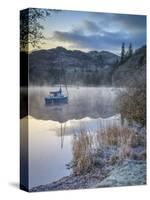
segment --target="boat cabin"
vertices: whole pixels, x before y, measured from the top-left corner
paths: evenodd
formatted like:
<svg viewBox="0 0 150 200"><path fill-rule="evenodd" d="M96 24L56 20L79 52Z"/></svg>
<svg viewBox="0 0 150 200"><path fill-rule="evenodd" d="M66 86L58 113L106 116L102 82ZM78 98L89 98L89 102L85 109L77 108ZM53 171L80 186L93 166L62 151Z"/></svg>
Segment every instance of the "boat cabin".
<svg viewBox="0 0 150 200"><path fill-rule="evenodd" d="M64 103L62 104L67 103L68 103L68 97L63 95L62 90L60 86L60 89L57 91L52 91L49 93L51 94L46 97L45 98L45 103L48 104L57 104Z"/></svg>

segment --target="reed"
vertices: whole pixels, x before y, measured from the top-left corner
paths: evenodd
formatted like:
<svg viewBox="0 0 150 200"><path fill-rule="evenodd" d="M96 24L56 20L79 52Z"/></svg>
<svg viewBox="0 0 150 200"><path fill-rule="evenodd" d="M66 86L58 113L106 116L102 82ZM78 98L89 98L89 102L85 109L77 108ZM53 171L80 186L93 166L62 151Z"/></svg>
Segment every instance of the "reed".
<svg viewBox="0 0 150 200"><path fill-rule="evenodd" d="M73 143L73 161L74 165L73 169L73 173L77 175L84 174L82 173L89 171L92 165L92 158L91 154L93 139L92 134L91 136L90 132L86 132L85 130L81 129L79 133L75 135L74 134Z"/></svg>

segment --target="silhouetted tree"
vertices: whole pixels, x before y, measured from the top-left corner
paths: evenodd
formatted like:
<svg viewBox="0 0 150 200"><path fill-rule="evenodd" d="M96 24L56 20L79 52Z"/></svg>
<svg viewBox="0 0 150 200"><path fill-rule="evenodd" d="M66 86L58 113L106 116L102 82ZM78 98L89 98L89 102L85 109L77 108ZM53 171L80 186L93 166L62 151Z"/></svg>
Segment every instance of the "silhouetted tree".
<svg viewBox="0 0 150 200"><path fill-rule="evenodd" d="M132 44L131 42L129 45L128 53L128 57L131 57L133 53Z"/></svg>
<svg viewBox="0 0 150 200"><path fill-rule="evenodd" d="M120 63L123 63L125 59L125 43L123 41L121 49L121 56Z"/></svg>
<svg viewBox="0 0 150 200"><path fill-rule="evenodd" d="M40 44L41 44L43 39L45 38L42 32L42 30L45 28L40 24L39 20L43 19L43 21L46 17L51 15L53 11L54 12L57 12L57 10L42 9L36 8L28 8L30 9L26 9L20 12L20 47L22 51L27 50L29 44L33 47L40 48Z"/></svg>

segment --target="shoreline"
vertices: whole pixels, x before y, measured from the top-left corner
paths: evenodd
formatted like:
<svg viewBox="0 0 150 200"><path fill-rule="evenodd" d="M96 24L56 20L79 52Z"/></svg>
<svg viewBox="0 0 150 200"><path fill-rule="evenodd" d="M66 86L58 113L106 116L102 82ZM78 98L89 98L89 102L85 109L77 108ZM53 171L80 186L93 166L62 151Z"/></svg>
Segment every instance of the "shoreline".
<svg viewBox="0 0 150 200"><path fill-rule="evenodd" d="M115 145L111 145L104 147L106 148L96 150L91 155L93 162L89 169L87 171L83 171L80 174L74 173L51 183L34 187L29 190L30 192L51 191L61 190L84 189L89 188L112 187L121 186L144 185L146 184L146 152L145 147L146 149L145 142L147 142L143 140L143 135L145 139L146 132L145 127L140 127L136 124L130 128L133 128L137 135L136 137L140 136L140 141L137 142L135 136L132 144L130 148L130 152L128 156L120 160L118 158L118 149ZM65 165L70 168L74 168L73 163Z"/></svg>
<svg viewBox="0 0 150 200"><path fill-rule="evenodd" d="M87 174L78 176L72 175L64 177L57 181L53 182L49 184L37 186L29 190L31 192L50 191L65 190L86 189L109 187L134 186L132 185L145 185L146 183L146 161L140 160L141 161L135 160L125 160L125 161L117 166L114 167L108 172L105 171L103 175L100 169L97 168L94 172L94 170Z"/></svg>

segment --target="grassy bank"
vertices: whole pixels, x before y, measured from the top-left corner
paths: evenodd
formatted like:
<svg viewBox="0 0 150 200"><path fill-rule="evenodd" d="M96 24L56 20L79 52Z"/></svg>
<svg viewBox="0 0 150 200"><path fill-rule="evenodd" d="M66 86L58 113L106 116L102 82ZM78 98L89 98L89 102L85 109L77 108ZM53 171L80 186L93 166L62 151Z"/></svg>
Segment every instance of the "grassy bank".
<svg viewBox="0 0 150 200"><path fill-rule="evenodd" d="M111 166L119 163L126 159L145 160L146 158L146 153L145 149L146 143L146 139L145 134L139 134L132 130L126 127L111 127L113 128L108 128L104 130L100 130L95 133L94 134L89 131L82 130L74 136L73 143L73 160L72 164L73 168L73 174L78 175L82 175L87 173L94 169L96 166L100 169L104 168L106 166Z"/></svg>
<svg viewBox="0 0 150 200"><path fill-rule="evenodd" d="M136 132L126 127L118 127L114 127L96 131L95 133L81 129L80 132L74 135L72 148L73 152L73 159L69 166L72 168L73 173L54 182L45 185L41 185L33 188L29 191L38 191L61 190L92 188L102 187L123 186L138 185L142 185L146 183L146 138L144 133L140 132Z"/></svg>

